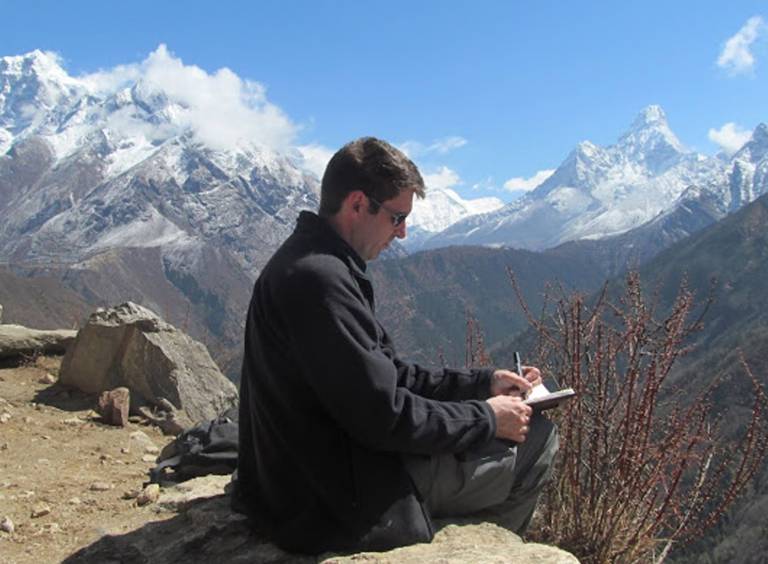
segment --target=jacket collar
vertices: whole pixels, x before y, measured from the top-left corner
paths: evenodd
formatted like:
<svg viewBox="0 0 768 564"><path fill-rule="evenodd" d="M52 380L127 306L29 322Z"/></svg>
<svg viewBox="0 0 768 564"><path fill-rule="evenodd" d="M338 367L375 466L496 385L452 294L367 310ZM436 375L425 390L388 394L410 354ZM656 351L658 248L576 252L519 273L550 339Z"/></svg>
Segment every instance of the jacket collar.
<svg viewBox="0 0 768 564"><path fill-rule="evenodd" d="M343 239L338 234L330 225L327 220L310 211L301 211L297 221L296 234L311 236L317 244L321 245L327 251L342 259L349 267L353 274L367 280L367 264L349 244Z"/></svg>

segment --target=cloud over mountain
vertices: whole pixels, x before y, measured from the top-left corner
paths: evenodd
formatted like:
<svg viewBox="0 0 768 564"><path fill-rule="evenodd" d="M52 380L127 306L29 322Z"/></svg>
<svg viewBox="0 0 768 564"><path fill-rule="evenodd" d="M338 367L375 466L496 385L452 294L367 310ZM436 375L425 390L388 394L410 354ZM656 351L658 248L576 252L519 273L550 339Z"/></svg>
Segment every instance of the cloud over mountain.
<svg viewBox="0 0 768 564"><path fill-rule="evenodd" d="M715 143L719 145L726 154L731 155L735 153L746 143L751 139L752 132L744 129L732 122L728 122L722 126L719 130L713 129L709 129L708 134L708 138Z"/></svg>
<svg viewBox="0 0 768 564"><path fill-rule="evenodd" d="M515 177L511 178L504 183L504 188L510 191L521 191L528 192L534 189L542 183L554 173L555 169L539 170L532 176L528 178L520 177Z"/></svg>

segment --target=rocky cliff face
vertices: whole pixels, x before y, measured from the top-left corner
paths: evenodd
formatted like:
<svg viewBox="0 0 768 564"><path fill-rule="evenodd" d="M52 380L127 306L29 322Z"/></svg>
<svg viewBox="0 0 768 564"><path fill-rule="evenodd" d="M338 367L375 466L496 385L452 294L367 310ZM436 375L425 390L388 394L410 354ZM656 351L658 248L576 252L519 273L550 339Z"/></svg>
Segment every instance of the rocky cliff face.
<svg viewBox="0 0 768 564"><path fill-rule="evenodd" d="M202 327L197 335L219 350L236 348L242 336L242 321L253 279L277 246L291 232L299 210L318 207L318 181L298 167L291 158L252 141L212 146L188 117L189 107L183 96L166 90L149 76L136 77L107 90L68 75L53 56L37 51L22 56L0 58L0 215L0 263L11 264L17 277L46 275L59 280L93 306L133 299L157 310L174 323ZM234 358L228 374L235 376L238 362ZM228 364L221 354L216 360Z"/></svg>

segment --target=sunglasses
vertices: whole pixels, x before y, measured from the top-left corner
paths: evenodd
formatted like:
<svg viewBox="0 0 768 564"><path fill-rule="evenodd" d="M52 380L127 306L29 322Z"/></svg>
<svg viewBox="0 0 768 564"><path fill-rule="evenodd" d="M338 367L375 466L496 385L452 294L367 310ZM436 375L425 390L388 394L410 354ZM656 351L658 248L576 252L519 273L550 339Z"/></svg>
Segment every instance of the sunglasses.
<svg viewBox="0 0 768 564"><path fill-rule="evenodd" d="M409 213L397 212L392 210L387 206L370 196L366 195L368 199L390 214L392 223L394 227L399 227L406 219Z"/></svg>

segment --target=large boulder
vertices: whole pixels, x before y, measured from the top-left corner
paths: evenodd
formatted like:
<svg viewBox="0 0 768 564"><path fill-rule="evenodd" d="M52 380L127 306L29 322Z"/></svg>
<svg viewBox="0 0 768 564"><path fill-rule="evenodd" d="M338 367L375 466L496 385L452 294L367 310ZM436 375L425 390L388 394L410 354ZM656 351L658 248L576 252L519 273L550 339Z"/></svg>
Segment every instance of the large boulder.
<svg viewBox="0 0 768 564"><path fill-rule="evenodd" d="M95 312L81 330L62 361L60 372L60 382L89 393L99 393L122 386L130 389L131 413L140 413L148 407L167 410L169 406L174 410L176 419L184 426L203 420L212 419L219 413L237 403L237 389L220 371L203 345L161 319L151 311L130 301L116 307Z"/></svg>
<svg viewBox="0 0 768 564"><path fill-rule="evenodd" d="M533 543L524 543L519 536L496 524L488 522L464 520L460 522L440 521L435 523L440 528L432 543L415 545L377 553L371 552L342 556L327 554L315 557L287 553L251 531L243 517L231 511L225 490L230 476L205 476L162 491L154 507L165 519L149 523L131 532L109 531L97 541L65 559L64 564L115 562L166 562L205 563L212 562L278 564L335 564L363 562L367 563L390 564L437 562L449 564L516 562L535 562L541 564L578 564L578 560L572 555L555 547Z"/></svg>
<svg viewBox="0 0 768 564"><path fill-rule="evenodd" d="M18 325L8 324L0 324L0 358L10 358L28 354L64 354L68 347L74 340L77 332L73 330L37 330Z"/></svg>

